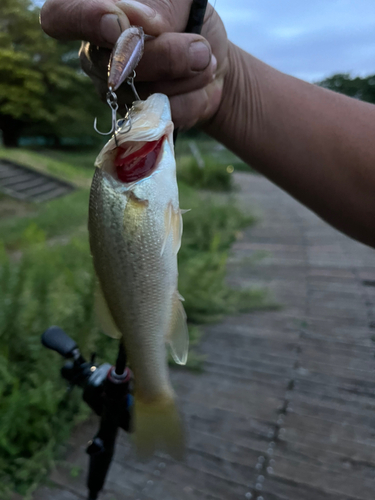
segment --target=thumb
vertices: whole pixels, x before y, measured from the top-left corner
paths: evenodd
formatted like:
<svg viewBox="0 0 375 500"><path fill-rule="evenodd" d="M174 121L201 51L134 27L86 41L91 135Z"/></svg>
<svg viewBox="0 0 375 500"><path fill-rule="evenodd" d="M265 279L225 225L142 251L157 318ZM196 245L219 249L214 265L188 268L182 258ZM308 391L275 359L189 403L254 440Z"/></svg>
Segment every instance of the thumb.
<svg viewBox="0 0 375 500"><path fill-rule="evenodd" d="M65 40L84 40L96 45L107 47L112 47L122 32L132 24L142 25L148 34L147 27L152 24L151 19L156 27L162 24L160 16L150 7L140 2L134 1L96 0L47 0L41 9L40 20L42 28L47 34L55 38Z"/></svg>

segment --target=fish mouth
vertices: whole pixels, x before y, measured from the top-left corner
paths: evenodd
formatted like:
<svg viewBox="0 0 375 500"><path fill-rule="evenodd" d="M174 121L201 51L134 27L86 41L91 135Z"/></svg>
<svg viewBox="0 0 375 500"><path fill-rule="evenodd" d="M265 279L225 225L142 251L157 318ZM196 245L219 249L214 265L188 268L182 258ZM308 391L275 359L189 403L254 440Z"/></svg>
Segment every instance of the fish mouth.
<svg viewBox="0 0 375 500"><path fill-rule="evenodd" d="M156 170L164 141L166 137L164 135L159 139L154 141L144 142L128 142L116 148L116 151L114 161L114 165L117 178L120 182L127 183L135 182L151 175Z"/></svg>

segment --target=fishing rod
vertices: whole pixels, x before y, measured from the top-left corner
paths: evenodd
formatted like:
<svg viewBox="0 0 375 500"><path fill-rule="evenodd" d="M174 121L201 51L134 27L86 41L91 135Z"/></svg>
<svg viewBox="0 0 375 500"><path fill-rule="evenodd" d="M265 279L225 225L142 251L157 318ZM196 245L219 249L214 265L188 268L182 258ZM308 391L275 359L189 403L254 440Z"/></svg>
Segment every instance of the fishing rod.
<svg viewBox="0 0 375 500"><path fill-rule="evenodd" d="M88 500L97 500L99 494L103 488L115 449L115 444L119 428L131 433L132 428L131 424L133 383L133 374L126 365L126 352L122 341L120 341L115 367L106 362L99 366L95 364L95 358L93 354L89 362L84 359L76 343L60 327L52 326L45 331L42 336L42 344L47 348L54 350L67 360L61 370L62 377L69 383L70 387L77 385L83 389L83 399L97 415L101 417L99 428L94 438L90 441L86 450L89 456L89 468L87 480L87 485L89 493ZM203 24L208 0L193 0L185 32L190 33L200 34ZM178 129L174 130L174 142L176 142L178 134Z"/></svg>
<svg viewBox="0 0 375 500"><path fill-rule="evenodd" d="M185 33L200 34L203 26L208 0L193 0L188 19L187 25L185 29ZM179 129L175 129L173 135L174 144L176 143L179 131Z"/></svg>

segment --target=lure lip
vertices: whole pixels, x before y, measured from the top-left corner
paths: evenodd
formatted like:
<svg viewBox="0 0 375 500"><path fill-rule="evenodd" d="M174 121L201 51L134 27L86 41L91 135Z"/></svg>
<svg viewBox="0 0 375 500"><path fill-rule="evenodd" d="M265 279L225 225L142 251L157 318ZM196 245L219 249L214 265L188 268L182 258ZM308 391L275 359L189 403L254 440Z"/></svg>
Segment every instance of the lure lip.
<svg viewBox="0 0 375 500"><path fill-rule="evenodd" d="M115 92L125 80L130 77L138 64L143 54L145 35L142 27L138 26L131 26L122 33L118 39L112 51L108 67L108 88Z"/></svg>

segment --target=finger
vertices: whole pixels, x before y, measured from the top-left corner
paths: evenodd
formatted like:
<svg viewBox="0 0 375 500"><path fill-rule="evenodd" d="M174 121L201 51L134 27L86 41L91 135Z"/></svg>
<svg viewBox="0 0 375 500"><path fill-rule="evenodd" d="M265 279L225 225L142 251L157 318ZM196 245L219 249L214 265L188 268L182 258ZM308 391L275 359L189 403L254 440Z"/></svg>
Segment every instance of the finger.
<svg viewBox="0 0 375 500"><path fill-rule="evenodd" d="M144 81L168 80L192 77L209 67L211 60L211 48L209 42L204 38L195 34L164 33L153 40L148 41L145 45L145 50L141 61L136 70L139 80Z"/></svg>
<svg viewBox="0 0 375 500"><path fill-rule="evenodd" d="M41 10L40 19L43 30L49 35L57 39L72 40L85 40L94 44L110 48L113 46L120 34L132 24L137 24L147 28L155 26L154 31L162 27L161 17L154 9L140 2L133 1L99 0L47 0ZM146 30L147 34L152 34Z"/></svg>
<svg viewBox="0 0 375 500"><path fill-rule="evenodd" d="M177 35L177 39L182 43L171 43L176 38L172 33L165 36L160 36L160 44L155 40L146 44L152 46L147 49L143 60L137 69L137 89L145 95L157 92L162 92L169 96L188 93L203 87L210 83L214 78L217 65L216 58L211 55L210 48L204 39L198 38L194 35ZM108 65L110 51L87 43L83 43L80 51L81 67L92 79L107 81ZM143 80L156 82L144 87ZM171 61L167 63L168 55L172 50ZM207 55L211 61L206 67ZM168 78L167 80L159 81L163 76ZM198 71L198 67L206 69ZM157 63L159 56L161 63ZM174 59L177 64L172 64ZM203 44L203 54L202 49L201 44ZM190 56L190 60L186 61Z"/></svg>
<svg viewBox="0 0 375 500"><path fill-rule="evenodd" d="M187 78L165 81L160 81L144 84L142 84L143 88L147 89L148 93L161 93L165 94L169 97L192 92L199 89L203 88L213 81L215 77L216 64L216 60L213 58L208 68L203 72L191 78Z"/></svg>
<svg viewBox="0 0 375 500"><path fill-rule="evenodd" d="M176 128L186 130L201 122L209 120L216 112L220 104L221 100L223 84L222 80L215 79L212 83L203 88L189 93L171 97L170 102L172 114L172 118Z"/></svg>
<svg viewBox="0 0 375 500"><path fill-rule="evenodd" d="M115 42L122 31L130 26L130 22L122 10L118 8L112 0L89 0L85 1L79 0L47 0L41 9L40 20L43 30L49 35L58 39L79 39L86 40L98 45L110 46Z"/></svg>
<svg viewBox="0 0 375 500"><path fill-rule="evenodd" d="M184 29L190 8L190 1L184 1L177 17L174 11L176 2L167 1L143 0L139 1L135 0L115 0L116 4L131 20L132 25L142 26L147 35L157 36L164 32L183 31ZM178 18L180 21L180 25L176 22Z"/></svg>
<svg viewBox="0 0 375 500"><path fill-rule="evenodd" d="M175 127L182 130L186 130L194 126L199 120L202 109L206 109L208 102L207 94L205 89L201 89L189 93L176 96L170 98L170 102L172 114L172 117Z"/></svg>
<svg viewBox="0 0 375 500"><path fill-rule="evenodd" d="M216 72L216 58L212 55L209 43L202 37L196 35L178 34L167 33L145 43L145 52L137 68L137 81L145 81L170 80L194 77L205 71L204 84L208 83L207 75ZM89 75L103 76L107 75L110 50L84 42L79 52L82 69Z"/></svg>

